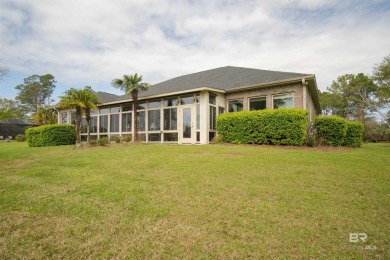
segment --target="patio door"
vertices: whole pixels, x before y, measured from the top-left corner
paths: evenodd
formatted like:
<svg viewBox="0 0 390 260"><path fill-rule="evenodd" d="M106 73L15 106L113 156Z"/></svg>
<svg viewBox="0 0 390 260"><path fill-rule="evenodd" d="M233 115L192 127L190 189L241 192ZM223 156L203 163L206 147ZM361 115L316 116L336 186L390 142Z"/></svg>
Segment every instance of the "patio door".
<svg viewBox="0 0 390 260"><path fill-rule="evenodd" d="M195 121L194 123L195 118L192 104L191 106L182 106L179 110L180 121L179 122L179 136L181 139L181 143L195 143Z"/></svg>

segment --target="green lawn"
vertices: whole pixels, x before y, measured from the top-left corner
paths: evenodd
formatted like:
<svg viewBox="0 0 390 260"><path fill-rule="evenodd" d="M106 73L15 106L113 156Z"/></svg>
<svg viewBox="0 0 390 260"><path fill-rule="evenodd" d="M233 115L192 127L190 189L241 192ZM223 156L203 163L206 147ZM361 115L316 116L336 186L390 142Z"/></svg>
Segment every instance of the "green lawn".
<svg viewBox="0 0 390 260"><path fill-rule="evenodd" d="M29 258L188 258L329 258L389 258L390 215L390 144L369 144L360 149L341 148L332 150L262 146L207 145L201 146L153 145L128 145L76 150L71 146L36 148L28 148L26 143L0 143L0 259ZM349 243L349 233L367 233L367 242Z"/></svg>

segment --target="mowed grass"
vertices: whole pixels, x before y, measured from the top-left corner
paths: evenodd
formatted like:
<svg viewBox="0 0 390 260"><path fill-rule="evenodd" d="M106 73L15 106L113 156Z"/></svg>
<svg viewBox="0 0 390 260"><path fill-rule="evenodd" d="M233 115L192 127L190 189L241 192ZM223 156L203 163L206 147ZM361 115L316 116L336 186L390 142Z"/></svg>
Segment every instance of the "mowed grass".
<svg viewBox="0 0 390 260"><path fill-rule="evenodd" d="M311 259L338 258L377 258L382 259L389 258L390 168L390 144L368 144L359 149L317 149L262 146L206 145L200 146L156 145L128 145L76 150L72 146L29 148L26 143L0 143L0 259L31 258L165 258L220 258L300 258ZM367 242L349 243L349 233L367 233Z"/></svg>

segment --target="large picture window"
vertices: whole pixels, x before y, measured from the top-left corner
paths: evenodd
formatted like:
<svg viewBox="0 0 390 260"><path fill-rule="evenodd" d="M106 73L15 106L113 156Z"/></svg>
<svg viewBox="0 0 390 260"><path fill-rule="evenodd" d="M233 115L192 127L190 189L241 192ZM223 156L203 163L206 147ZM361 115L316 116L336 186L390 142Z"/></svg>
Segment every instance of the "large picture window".
<svg viewBox="0 0 390 260"><path fill-rule="evenodd" d="M151 131L156 131L160 130L160 110L150 110L152 111L148 111L148 119L149 123L148 124L148 130Z"/></svg>
<svg viewBox="0 0 390 260"><path fill-rule="evenodd" d="M266 97L258 97L256 98L250 98L249 101L249 110L259 110L266 109Z"/></svg>
<svg viewBox="0 0 390 260"><path fill-rule="evenodd" d="M243 109L243 100L232 100L228 101L228 111L231 112L235 112L242 111Z"/></svg>
<svg viewBox="0 0 390 260"><path fill-rule="evenodd" d="M208 107L210 108L210 130L216 130L216 107L212 106Z"/></svg>
<svg viewBox="0 0 390 260"><path fill-rule="evenodd" d="M110 132L119 132L119 114L113 114L111 115L110 116Z"/></svg>
<svg viewBox="0 0 390 260"><path fill-rule="evenodd" d="M137 116L138 128L139 131L145 131L145 111L139 111L141 112L137 112Z"/></svg>
<svg viewBox="0 0 390 260"><path fill-rule="evenodd" d="M122 116L122 132L131 132L132 126L132 113L123 113Z"/></svg>
<svg viewBox="0 0 390 260"><path fill-rule="evenodd" d="M99 122L100 120L99 127L100 131L98 132L103 133L107 133L108 131L108 115L103 115L99 117Z"/></svg>
<svg viewBox="0 0 390 260"><path fill-rule="evenodd" d="M293 93L286 93L288 94L274 95L273 98L273 107L274 109L283 108L293 108Z"/></svg>
<svg viewBox="0 0 390 260"><path fill-rule="evenodd" d="M170 109L164 109L164 130L177 130L177 108L172 108Z"/></svg>
<svg viewBox="0 0 390 260"><path fill-rule="evenodd" d="M67 112L63 112L62 114L61 112L61 123L63 124L67 124L68 122L67 121L67 117L68 113Z"/></svg>

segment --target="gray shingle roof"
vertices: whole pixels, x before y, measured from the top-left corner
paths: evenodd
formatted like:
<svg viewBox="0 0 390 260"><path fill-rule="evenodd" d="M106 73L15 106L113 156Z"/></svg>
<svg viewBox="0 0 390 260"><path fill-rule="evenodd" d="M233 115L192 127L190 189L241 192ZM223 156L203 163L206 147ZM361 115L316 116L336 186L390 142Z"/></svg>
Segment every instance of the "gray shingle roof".
<svg viewBox="0 0 390 260"><path fill-rule="evenodd" d="M206 87L223 90L228 90L245 86L259 85L279 81L283 81L291 79L311 76L313 74L306 74L255 69L229 66L208 70L181 76L153 85L147 91L139 93L139 97L145 97L170 93ZM104 103L107 103L131 99L130 95L125 95L119 96L103 92L98 92L98 94Z"/></svg>

